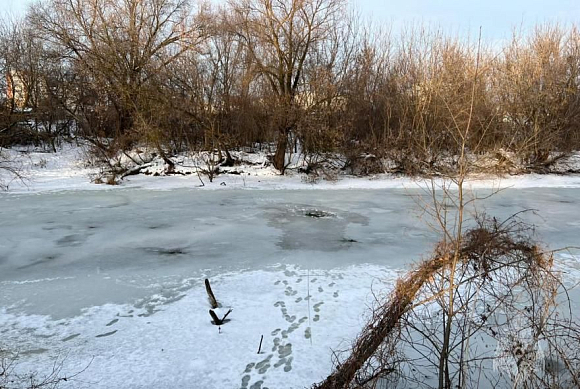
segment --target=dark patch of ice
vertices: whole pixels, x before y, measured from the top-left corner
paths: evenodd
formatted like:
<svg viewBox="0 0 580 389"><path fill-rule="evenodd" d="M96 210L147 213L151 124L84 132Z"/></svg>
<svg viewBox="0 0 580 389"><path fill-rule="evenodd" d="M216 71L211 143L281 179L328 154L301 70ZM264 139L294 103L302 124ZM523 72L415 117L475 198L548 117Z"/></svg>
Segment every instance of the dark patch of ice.
<svg viewBox="0 0 580 389"><path fill-rule="evenodd" d="M98 338L107 337L112 335L116 333L119 330L116 330L114 331L109 332L102 334L97 335L94 337Z"/></svg>

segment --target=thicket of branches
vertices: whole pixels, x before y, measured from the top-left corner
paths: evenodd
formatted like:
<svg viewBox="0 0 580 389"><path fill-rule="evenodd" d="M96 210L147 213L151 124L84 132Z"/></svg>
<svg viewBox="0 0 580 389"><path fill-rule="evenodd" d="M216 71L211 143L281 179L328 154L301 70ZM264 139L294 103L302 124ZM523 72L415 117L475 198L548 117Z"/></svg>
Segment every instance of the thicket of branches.
<svg viewBox="0 0 580 389"><path fill-rule="evenodd" d="M69 136L87 138L103 158L139 145L154 147L162 157L183 151L217 150L221 153L239 147L269 146L274 166L283 173L288 164L287 151L300 148L313 170L335 152L346 157L342 167L365 173L383 169L380 163L368 163L388 156L394 163L394 170L412 174L436 171L454 166L458 152L455 140L449 137L451 127L464 126L469 117L474 119L467 147L472 155L492 155L501 164L509 151L530 168L543 169L570 150L580 149L580 32L574 27L543 25L525 34L517 34L502 47L484 45L477 51L475 42L418 27L394 37L350 14L345 0L232 0L221 7L187 0L44 0L37 4L20 20L4 20L0 26L0 71L4 76L0 81L0 147L23 143L54 144ZM479 98L471 108L468 97L475 86ZM473 78L479 63L479 78Z"/></svg>
<svg viewBox="0 0 580 389"><path fill-rule="evenodd" d="M442 241L429 259L422 262L400 279L386 300L379 303L371 317L346 357L337 359L335 371L314 389L412 387L439 388L571 388L580 386L580 328L570 306L559 272L555 269L553 256L534 243L529 227L514 218L502 222L484 217L464 235L458 253L455 241Z"/></svg>
<svg viewBox="0 0 580 389"><path fill-rule="evenodd" d="M452 122L443 133L457 151L457 168L444 172L441 185L431 179L431 186L425 189L426 196L417 197L429 225L441 234L441 239L428 259L420 262L398 280L388 296L379 296L370 318L350 350L336 358L334 371L322 382L312 387L317 389L382 388L390 387L461 388L571 388L580 386L580 324L563 281L564 277L555 264L554 255L534 240L533 227L522 222L517 213L503 222L478 212L478 203L485 199L469 192L464 185L474 163L469 154L475 139L478 145L485 144L487 133L482 131L477 117L478 105L486 92L479 87L488 70L480 38L475 51L477 60L471 77L470 90L465 91L467 110L447 103L447 116Z"/></svg>

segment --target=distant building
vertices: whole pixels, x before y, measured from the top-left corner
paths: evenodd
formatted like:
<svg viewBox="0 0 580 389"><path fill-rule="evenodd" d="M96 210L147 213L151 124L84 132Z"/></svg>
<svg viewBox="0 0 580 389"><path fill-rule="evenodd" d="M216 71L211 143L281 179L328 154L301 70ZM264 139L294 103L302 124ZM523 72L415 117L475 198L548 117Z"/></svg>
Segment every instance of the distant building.
<svg viewBox="0 0 580 389"><path fill-rule="evenodd" d="M14 103L14 107L21 110L25 108L29 100L28 91L26 84L21 76L18 72L11 70L6 75L7 85L7 89L6 93L8 101L8 105Z"/></svg>
<svg viewBox="0 0 580 389"><path fill-rule="evenodd" d="M325 97L318 95L312 91L304 91L297 94L295 98L299 106L305 109L311 109L317 106L327 106L337 110L341 111L345 109L347 105L347 99L343 96L333 96Z"/></svg>

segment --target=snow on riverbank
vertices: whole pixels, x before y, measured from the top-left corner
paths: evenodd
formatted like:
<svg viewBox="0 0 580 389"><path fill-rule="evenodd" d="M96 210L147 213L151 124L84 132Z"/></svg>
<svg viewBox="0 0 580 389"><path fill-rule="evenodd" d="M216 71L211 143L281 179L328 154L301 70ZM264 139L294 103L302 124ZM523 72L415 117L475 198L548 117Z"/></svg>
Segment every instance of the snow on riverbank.
<svg viewBox="0 0 580 389"><path fill-rule="evenodd" d="M68 375L84 370L78 377L62 386L80 388L177 388L182 387L207 388L305 388L324 378L332 369L332 350L346 350L362 327L374 301L372 292L387 292L398 274L394 271L377 266L366 265L333 270L315 270L278 266L267 271L253 271L224 274L212 279L213 289L225 312L231 306L230 321L219 329L210 323L209 306L202 280L183 280L196 283L190 290L169 301L155 295L145 307L112 304L86 309L81 316L56 321L46 316L24 316L0 310L0 326L4 345L19 348L18 367L19 371L38 371L40 375L49 374L56 358L63 363L61 373ZM257 352L262 334L264 338L261 353Z"/></svg>
<svg viewBox="0 0 580 389"><path fill-rule="evenodd" d="M91 175L97 174L99 168L89 167L85 160L85 152L83 148L66 145L56 153L38 150L14 149L2 150L9 160L12 166L17 169L22 176L22 180L0 169L0 182L7 186L9 192L23 193L28 192L40 192L64 190L92 190L103 189L91 182Z"/></svg>
<svg viewBox="0 0 580 389"><path fill-rule="evenodd" d="M355 177L341 174L336 181L320 180L314 183L305 175L290 169L285 176L280 176L272 166L265 163L265 154L237 153L248 163L226 169L211 182L202 174L198 177L194 168L182 168L187 174L183 175L157 176L164 168L157 163L145 170L150 175L142 174L127 177L117 186L93 183L100 173L100 169L86 163L84 150L80 147L66 146L57 153L40 152L36 151L25 153L12 150L3 150L12 158L16 158L24 176L24 180L14 179L0 169L0 179L8 185L10 193L32 193L69 190L113 190L121 188L140 188L154 190L167 190L183 188L210 190L245 189L263 190L282 189L292 190L323 189L368 189L415 188L430 185L430 180L417 179L389 174L382 174L365 177ZM580 187L580 175L527 174L525 175L496 177L480 175L471 177L467 184L471 188L530 188L551 187L574 188ZM436 184L441 186L442 180L435 179Z"/></svg>
<svg viewBox="0 0 580 389"><path fill-rule="evenodd" d="M201 279L185 279L182 284L189 285L177 296L156 295L132 305L108 304L85 309L81 315L58 320L45 316L10 313L11 308L0 308L0 324L3 347L18 353L15 365L18 373L36 372L39 378L51 374L55 365L58 369L58 376L77 376L58 387L71 388L240 388L245 389L306 388L326 377L332 370L333 351L347 350L365 323L377 296L382 299L391 289L400 272L378 266L366 265L330 270L320 270L278 265L265 270L229 273L212 278L213 289L222 306L218 311L220 316L231 307L230 321L218 328L210 323L206 291ZM579 259L568 256L562 264L565 268L572 264L577 268ZM261 353L257 353L262 334Z"/></svg>

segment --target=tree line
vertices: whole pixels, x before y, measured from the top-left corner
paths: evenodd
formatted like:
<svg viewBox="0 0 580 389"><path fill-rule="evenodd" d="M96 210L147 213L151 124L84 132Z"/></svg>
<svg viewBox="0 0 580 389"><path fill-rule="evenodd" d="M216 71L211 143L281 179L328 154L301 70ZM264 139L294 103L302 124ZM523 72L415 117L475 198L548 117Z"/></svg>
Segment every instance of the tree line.
<svg viewBox="0 0 580 389"><path fill-rule="evenodd" d="M516 33L501 45L446 34L442 30L413 26L395 36L387 29L367 23L350 11L346 0L232 0L220 6L185 0L46 0L34 4L22 18L4 19L0 25L0 148L25 143L56 144L70 136L87 140L103 159L144 144L153 148L164 158L184 151L218 150L229 158L229 151L242 147L268 147L273 165L283 174L289 163L288 154L300 149L312 170L337 154L342 156L343 167L363 167L366 173L379 168L368 161L391 160L395 171L413 174L453 167L459 150L454 128L471 127L465 145L472 155L494 155L500 163L508 152L529 166L543 168L563 154L580 148L580 34L576 26L540 25L527 33Z"/></svg>

